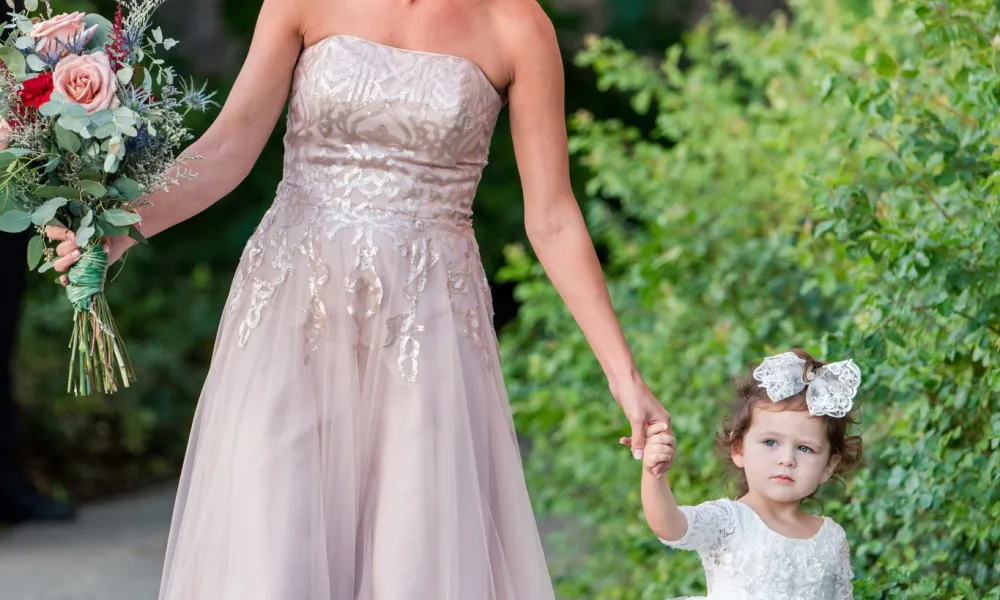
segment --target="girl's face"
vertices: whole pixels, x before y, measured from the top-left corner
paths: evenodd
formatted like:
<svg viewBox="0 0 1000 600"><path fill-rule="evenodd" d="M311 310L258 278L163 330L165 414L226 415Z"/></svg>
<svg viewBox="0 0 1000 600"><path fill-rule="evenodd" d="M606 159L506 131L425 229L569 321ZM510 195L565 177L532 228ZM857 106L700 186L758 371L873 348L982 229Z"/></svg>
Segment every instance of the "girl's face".
<svg viewBox="0 0 1000 600"><path fill-rule="evenodd" d="M739 449L732 452L732 458L736 466L744 470L750 492L779 503L796 503L809 496L823 483L829 480L840 460L840 456L832 456L823 419L811 416L807 411L791 410L779 410L754 407L750 426Z"/></svg>

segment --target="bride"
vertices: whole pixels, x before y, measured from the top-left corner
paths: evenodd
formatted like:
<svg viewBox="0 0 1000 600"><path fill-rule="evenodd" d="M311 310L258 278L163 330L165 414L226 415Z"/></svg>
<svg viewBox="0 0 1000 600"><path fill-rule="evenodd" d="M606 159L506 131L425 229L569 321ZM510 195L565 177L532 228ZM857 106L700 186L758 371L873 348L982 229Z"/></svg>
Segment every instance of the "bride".
<svg viewBox="0 0 1000 600"><path fill-rule="evenodd" d="M535 0L264 0L247 60L218 119L188 151L198 176L150 198L153 204L140 209L147 238L195 215L226 195L248 174L288 102L284 173L273 204L246 246L224 311L212 363L196 412L171 529L159 600L546 600L554 595L527 493L500 367L490 296L471 224L472 204L499 111L508 101L516 155L523 186L526 231L541 263L587 337L632 428L632 454L641 458L645 424L670 419L641 379L611 306L603 275L569 182L562 65L553 27ZM59 240L57 270L66 271L79 257L71 231L50 229L49 237ZM105 244L113 261L132 243L116 237Z"/></svg>

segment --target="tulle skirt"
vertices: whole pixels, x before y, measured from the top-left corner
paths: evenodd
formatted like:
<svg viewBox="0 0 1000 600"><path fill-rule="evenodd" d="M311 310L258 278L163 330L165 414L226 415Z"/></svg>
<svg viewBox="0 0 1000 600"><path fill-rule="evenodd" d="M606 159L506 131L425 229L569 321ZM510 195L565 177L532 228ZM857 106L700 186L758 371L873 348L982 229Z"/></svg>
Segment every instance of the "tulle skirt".
<svg viewBox="0 0 1000 600"><path fill-rule="evenodd" d="M331 236L320 235L304 220L273 208L246 248L225 312L209 374L195 416L176 503L159 600L551 600L553 593L526 488L509 406L501 374L490 301L474 237L461 226L410 234L369 229L347 228Z"/></svg>

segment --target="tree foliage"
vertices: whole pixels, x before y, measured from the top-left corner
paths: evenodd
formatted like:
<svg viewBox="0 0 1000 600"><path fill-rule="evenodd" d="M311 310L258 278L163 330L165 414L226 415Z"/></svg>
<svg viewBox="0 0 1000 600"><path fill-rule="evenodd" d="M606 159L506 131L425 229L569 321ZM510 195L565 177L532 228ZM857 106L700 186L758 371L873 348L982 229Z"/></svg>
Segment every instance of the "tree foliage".
<svg viewBox="0 0 1000 600"><path fill-rule="evenodd" d="M869 464L845 488L827 487L821 509L844 525L852 544L860 598L1000 598L1000 459L995 451L1000 444L1000 216L997 199L998 129L998 9L987 0L876 2L858 14L831 0L792 2L795 18L752 27L721 6L659 63L637 55L615 40L594 38L578 60L596 71L601 88L630 93L636 112L654 114L656 127L649 133L580 112L575 119L574 149L591 171L589 216L595 238L610 249L606 273L643 374L673 415L680 453L670 478L682 503L697 503L731 493L712 448L731 377L768 353L799 345L831 361L852 356L862 367L866 382L859 400ZM553 565L566 598L625 599L703 593L703 574L695 556L664 550L643 524L639 503L639 468L615 442L627 424L610 401L605 384L584 340L534 260L514 246L504 276L516 282L524 309L502 338L518 427L536 442L527 462L530 487L541 511L573 519L565 541L585 551L585 559Z"/></svg>

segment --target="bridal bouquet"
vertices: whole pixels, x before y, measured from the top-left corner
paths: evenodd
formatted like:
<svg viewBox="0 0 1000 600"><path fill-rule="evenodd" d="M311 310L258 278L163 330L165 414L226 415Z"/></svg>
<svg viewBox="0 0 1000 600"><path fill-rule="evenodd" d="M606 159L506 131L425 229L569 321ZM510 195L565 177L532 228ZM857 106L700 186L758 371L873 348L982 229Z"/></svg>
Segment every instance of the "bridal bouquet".
<svg viewBox="0 0 1000 600"><path fill-rule="evenodd" d="M128 235L142 242L137 226L141 220L136 211L145 195L194 176L177 156L182 144L192 137L183 120L189 111L207 109L213 94L175 77L174 71L155 55L158 49L169 50L176 42L150 26L149 17L164 0L125 0L119 3L113 22L97 14L53 14L49 1L24 0L25 11L11 13L0 35L0 218L0 231L15 233L34 227L38 233L28 244L29 269L50 270L56 254L43 233L48 225L71 229L83 255L68 273L67 296L74 308L68 392L83 396L95 391L111 393L135 380L133 370L104 296L109 261L101 245L105 237Z"/></svg>

